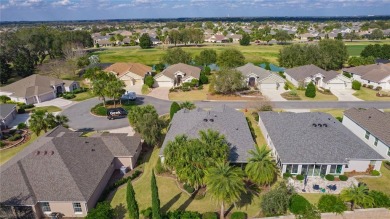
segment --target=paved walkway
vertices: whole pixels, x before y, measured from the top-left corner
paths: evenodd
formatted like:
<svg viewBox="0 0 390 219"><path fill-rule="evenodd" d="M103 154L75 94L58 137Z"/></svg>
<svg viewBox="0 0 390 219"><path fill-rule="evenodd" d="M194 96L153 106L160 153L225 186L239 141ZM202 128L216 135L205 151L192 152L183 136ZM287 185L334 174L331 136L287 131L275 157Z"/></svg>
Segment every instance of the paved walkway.
<svg viewBox="0 0 390 219"><path fill-rule="evenodd" d="M280 90L272 89L261 89L261 91L262 95L266 97L271 101L288 101L282 97L281 94L287 91L282 88L278 89Z"/></svg>
<svg viewBox="0 0 390 219"><path fill-rule="evenodd" d="M150 97L152 97L163 100L169 100L168 93L169 95L169 89L171 88L161 87L156 87L158 88L153 88L151 92L147 95Z"/></svg>
<svg viewBox="0 0 390 219"><path fill-rule="evenodd" d="M339 101L364 101L354 96L353 93L357 92L351 89L332 89L331 92L337 97Z"/></svg>
<svg viewBox="0 0 390 219"><path fill-rule="evenodd" d="M114 129L108 130L104 130L109 132L112 133L125 133L129 135L127 136L133 136L135 133L134 129L130 126L126 126L126 127Z"/></svg>
<svg viewBox="0 0 390 219"><path fill-rule="evenodd" d="M294 188L297 193L322 193L338 194L345 188L351 187L353 185L357 186L358 182L354 177L350 177L347 181L330 181L323 179L320 177L308 177L307 184L308 185L304 186L304 182L303 181L295 180L291 178L288 179L288 183ZM318 185L320 188L325 189L324 192L320 191L322 190L317 190L313 189L314 185ZM327 187L330 185L336 185L336 190L331 190ZM306 192L301 191L305 188Z"/></svg>

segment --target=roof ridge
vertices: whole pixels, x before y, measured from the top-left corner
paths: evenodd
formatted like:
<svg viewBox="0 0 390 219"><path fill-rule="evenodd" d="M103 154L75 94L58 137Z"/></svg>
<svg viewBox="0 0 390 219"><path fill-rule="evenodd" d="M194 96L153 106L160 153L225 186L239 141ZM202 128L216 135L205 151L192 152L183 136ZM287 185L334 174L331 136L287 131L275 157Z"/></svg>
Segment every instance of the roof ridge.
<svg viewBox="0 0 390 219"><path fill-rule="evenodd" d="M31 195L32 200L34 204L38 202L37 201L36 195L34 191L32 186L31 185L24 168L23 167L23 166L20 160L17 163L18 166L21 172L21 174L26 185L29 191L29 192Z"/></svg>

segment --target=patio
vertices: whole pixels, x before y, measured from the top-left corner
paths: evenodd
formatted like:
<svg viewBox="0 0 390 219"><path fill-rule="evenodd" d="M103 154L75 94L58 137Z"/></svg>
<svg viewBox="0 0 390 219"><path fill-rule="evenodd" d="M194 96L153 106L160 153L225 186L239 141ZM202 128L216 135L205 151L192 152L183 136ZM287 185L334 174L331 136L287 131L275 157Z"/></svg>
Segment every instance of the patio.
<svg viewBox="0 0 390 219"><path fill-rule="evenodd" d="M319 193L338 194L345 188L347 188L353 185L358 185L358 181L355 178L351 177L346 181L329 181L320 177L308 177L306 187L304 184L304 180L301 181L290 178L288 180L288 184L294 187L294 188L297 193Z"/></svg>

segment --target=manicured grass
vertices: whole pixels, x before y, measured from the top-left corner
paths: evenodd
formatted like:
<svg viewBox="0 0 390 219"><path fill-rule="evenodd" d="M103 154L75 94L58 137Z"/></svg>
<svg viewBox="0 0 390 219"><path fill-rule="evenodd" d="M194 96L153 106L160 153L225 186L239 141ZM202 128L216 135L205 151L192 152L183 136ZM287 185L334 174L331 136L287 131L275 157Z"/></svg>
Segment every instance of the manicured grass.
<svg viewBox="0 0 390 219"><path fill-rule="evenodd" d="M390 170L389 170L382 164L380 171L382 175L383 176L373 178L369 177L363 178L357 178L358 181L366 183L370 190L376 190L381 191L390 195Z"/></svg>
<svg viewBox="0 0 390 219"><path fill-rule="evenodd" d="M16 147L0 151L0 165L1 165L12 158L14 156L25 148L29 145L36 140L37 136L35 134L31 134L29 141L23 144Z"/></svg>
<svg viewBox="0 0 390 219"><path fill-rule="evenodd" d="M370 88L361 87L361 89L356 91L353 95L359 98L360 99L367 101L390 101L390 97L377 97L376 95L377 91L376 90L368 89Z"/></svg>
<svg viewBox="0 0 390 219"><path fill-rule="evenodd" d="M319 193L300 193L298 194L306 198L311 204L316 205L323 194Z"/></svg>
<svg viewBox="0 0 390 219"><path fill-rule="evenodd" d="M344 110L342 109L311 109L311 112L322 112L331 114L332 116L336 118L337 117L343 117L343 114Z"/></svg>
<svg viewBox="0 0 390 219"><path fill-rule="evenodd" d="M258 122L257 122L252 114L253 110L249 110L246 112L244 112L245 116L251 121L252 125L253 128L256 136L256 144L260 147L267 144L263 135L258 125Z"/></svg>
<svg viewBox="0 0 390 219"><path fill-rule="evenodd" d="M170 92L169 94L169 98L170 100L179 101L195 101L206 100L209 88L209 87L208 83L207 85L203 85L203 89L201 90L194 90L186 92L178 91L180 92Z"/></svg>
<svg viewBox="0 0 390 219"><path fill-rule="evenodd" d="M90 91L85 91L87 92L84 92L76 94L75 93L76 97L70 100L74 101L81 101L95 97L97 95L95 95Z"/></svg>
<svg viewBox="0 0 390 219"><path fill-rule="evenodd" d="M337 97L332 94L329 95L323 94L317 91L316 94L317 95L313 98L310 98L305 96L305 91L303 90L297 90L297 93L301 100L306 101L337 101L338 99Z"/></svg>
<svg viewBox="0 0 390 219"><path fill-rule="evenodd" d="M390 109L384 109L384 112L390 112Z"/></svg>
<svg viewBox="0 0 390 219"><path fill-rule="evenodd" d="M190 200L188 195L179 189L174 179L168 177L156 176L159 190L159 196L161 203L161 208L163 212L177 209L202 212L215 211L219 211L219 206L216 202L212 200L210 196L206 194L204 198L200 200ZM138 180L133 183L137 201L140 209L141 210L151 206L151 191L150 186L151 176L151 172L157 161L159 152L159 148L155 148L149 160L144 164L145 166L143 175ZM246 197L242 200L251 204L247 204L240 208L234 207L232 211L242 211L247 212L250 217L258 215L260 209L259 205L260 201L258 197L256 197L251 201ZM126 209L126 187L124 186L117 190L111 202L111 205L114 209L116 206L123 205ZM129 218L127 212L124 218Z"/></svg>
<svg viewBox="0 0 390 219"><path fill-rule="evenodd" d="M62 111L62 109L58 107L54 106L45 106L41 107L36 107L28 109L26 109L26 112L30 112L34 110L43 110L49 112L57 112Z"/></svg>
<svg viewBox="0 0 390 219"><path fill-rule="evenodd" d="M389 40L385 40L381 41L361 41L345 42L345 43L347 47L348 54L351 56L360 56L360 54L367 45L372 44L389 44L390 42Z"/></svg>

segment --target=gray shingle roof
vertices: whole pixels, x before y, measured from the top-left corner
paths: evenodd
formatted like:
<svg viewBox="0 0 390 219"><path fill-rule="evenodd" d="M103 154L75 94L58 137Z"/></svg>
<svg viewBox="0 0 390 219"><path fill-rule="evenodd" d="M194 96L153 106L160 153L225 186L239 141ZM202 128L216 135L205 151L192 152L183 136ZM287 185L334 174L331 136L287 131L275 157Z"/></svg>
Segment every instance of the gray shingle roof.
<svg viewBox="0 0 390 219"><path fill-rule="evenodd" d="M75 134L69 135L73 132L65 131L64 127L59 127L39 139L1 167L0 188L0 202L4 202L12 205L17 203L27 205L35 204L38 201L88 201L91 197L109 167L112 163L115 156L132 156L132 154L138 147L141 140L139 136L124 136L119 134L116 140L114 133L108 137L113 141L108 143L106 137L79 137Z"/></svg>
<svg viewBox="0 0 390 219"><path fill-rule="evenodd" d="M269 71L255 65L251 63L248 63L243 66L235 68L239 71L246 77L247 77L251 74L253 74L257 75L258 79L258 80L262 80L262 79L266 78L272 74Z"/></svg>
<svg viewBox="0 0 390 219"><path fill-rule="evenodd" d="M378 82L384 79L389 76L390 76L390 66L389 66L385 64L371 64L373 65L359 66L350 68L346 68L342 69L343 71L356 74L361 76L362 78L363 79Z"/></svg>
<svg viewBox="0 0 390 219"><path fill-rule="evenodd" d="M347 159L383 160L384 158L371 148L359 138L330 115L325 113L288 113L266 112L260 112L260 118L264 125L283 164L284 163L323 163L327 164L332 163L334 164L347 163ZM313 124L327 124L327 127L314 127Z"/></svg>
<svg viewBox="0 0 390 219"><path fill-rule="evenodd" d="M387 145L390 146L390 113L386 113L374 108L366 109L360 109L352 108L345 111L344 114L346 116L364 129L368 131Z"/></svg>
<svg viewBox="0 0 390 219"><path fill-rule="evenodd" d="M164 140L160 153L161 156L165 147L169 141L173 141L176 136L184 134L192 138L199 138L199 130L205 130L210 129L218 131L223 134L230 145L231 149L229 157L230 162L235 163L246 163L249 157L248 151L254 148L255 143L252 137L246 120L244 114L235 110L222 105L221 107L215 108L209 111L205 111L198 109L189 111L187 110L181 110L176 113L172 119L170 128ZM211 117L215 122L210 122ZM203 121L208 118L207 122Z"/></svg>
<svg viewBox="0 0 390 219"><path fill-rule="evenodd" d="M175 79L175 75L174 74L179 71L180 71L186 74L183 78L183 80L188 77L191 76L199 80L201 69L198 67L193 66L182 63L178 63L167 67L166 69L159 74L155 76L156 77L161 74L162 75L164 75L172 79Z"/></svg>
<svg viewBox="0 0 390 219"><path fill-rule="evenodd" d="M326 71L312 64L309 65L301 66L293 68L287 69L284 71L293 78L298 81L303 80L308 77L310 77L318 73L320 73L326 76ZM331 79L330 77L329 80Z"/></svg>
<svg viewBox="0 0 390 219"><path fill-rule="evenodd" d="M14 104L0 104L0 119L4 119L5 118L15 109L16 105Z"/></svg>

